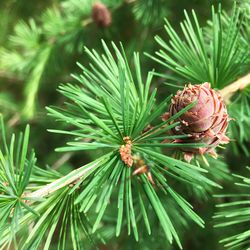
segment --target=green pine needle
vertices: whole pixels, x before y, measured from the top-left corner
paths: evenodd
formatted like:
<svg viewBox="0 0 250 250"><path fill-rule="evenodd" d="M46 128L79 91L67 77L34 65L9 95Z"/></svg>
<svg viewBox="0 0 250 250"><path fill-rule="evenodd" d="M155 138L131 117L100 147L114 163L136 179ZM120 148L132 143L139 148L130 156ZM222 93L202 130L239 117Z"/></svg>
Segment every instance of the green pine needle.
<svg viewBox="0 0 250 250"><path fill-rule="evenodd" d="M242 24L242 11L239 7L235 5L232 13L225 22L224 18L220 5L217 11L212 6L212 18L205 27L201 27L197 17L195 11L192 11L192 17L185 11L185 19L181 24L182 34L177 34L167 19L165 29L168 36L168 42L158 36L155 39L162 49L156 52L156 56L147 55L151 58L173 72L173 74L159 74L164 78L175 83L187 84L188 82L199 84L203 82L210 82L214 88L220 89L234 81L238 77L243 74L249 67L244 69L243 65L247 65L247 61L249 57L249 44L243 43L241 34L239 32L240 29L245 29ZM241 64L241 70L238 69Z"/></svg>
<svg viewBox="0 0 250 250"><path fill-rule="evenodd" d="M233 226L234 230L230 233L233 234L229 237L227 237L220 241L228 249L245 249L249 246L250 236L249 226L250 220L250 202L249 198L250 182L250 178L241 176L235 175L235 177L239 178L242 182L235 184L242 187L239 193L235 194L228 194L216 196L221 199L225 198L230 199L230 202L218 204L217 206L218 210L215 214L214 219L216 219L217 223L214 227L220 228L229 227ZM250 170L250 168L247 169Z"/></svg>
<svg viewBox="0 0 250 250"><path fill-rule="evenodd" d="M144 85L141 73L139 54L135 53L133 60L135 70L131 70L122 46L118 47L112 42L112 52L103 41L104 54L100 55L94 50L84 49L90 58L90 70L86 67L79 64L82 70L82 74L74 77L81 83L77 86L69 84L59 86L59 92L68 98L64 109L53 107L48 109L50 115L71 126L69 130L51 130L49 131L71 136L74 140L58 150L59 151L91 150L104 149L111 154L110 159L103 163L84 180L81 185L84 188L76 199L75 204L80 206L80 211L88 213L93 210L97 213L92 232L98 230L105 215L108 207L113 200L117 200L117 213L116 236L120 235L122 229L126 224L128 233L133 234L137 242L139 240L141 224L137 222L142 215L147 232L151 234L150 222L148 218L149 209L152 209L159 220L169 242L176 241L181 249L181 244L175 227L162 203L163 199L159 197L159 193L155 191L146 173L134 176L132 174L135 169L135 165L130 168L122 161L119 151L121 146L127 144L124 138L129 137L132 143L132 154L144 160L146 165L150 166L150 172L155 183L165 195L169 193L172 200L178 204L188 218L195 221L198 225L203 227L203 221L192 209L189 203L168 184L168 178L173 178L177 180L199 188L204 186L221 187L203 175L207 173L205 169L170 157L161 152L161 148L175 148L182 147L181 138L185 138L189 135L169 135L172 128L178 125L174 120L178 120L179 116L194 106L196 101L166 121L162 122L160 116L167 111L171 96L166 97L158 106L156 102L156 89L151 92L150 87L153 75L149 73ZM184 146L193 148L205 146L202 144L190 144ZM161 143L164 139L170 139L169 143ZM153 126L147 131L145 130L152 122ZM180 143L172 142L179 137ZM138 214L138 204L140 209Z"/></svg>

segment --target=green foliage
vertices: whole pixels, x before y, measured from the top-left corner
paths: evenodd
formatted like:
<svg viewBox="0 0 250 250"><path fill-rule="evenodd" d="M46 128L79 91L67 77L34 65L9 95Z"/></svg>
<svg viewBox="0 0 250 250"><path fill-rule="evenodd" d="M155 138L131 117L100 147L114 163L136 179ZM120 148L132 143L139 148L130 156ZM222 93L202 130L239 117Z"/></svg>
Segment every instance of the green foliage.
<svg viewBox="0 0 250 250"><path fill-rule="evenodd" d="M1 236L0 243L0 249L6 249L13 245L17 248L22 245L22 249L39 249L42 243L45 242L44 249L49 249L53 237L59 229L61 239L57 249L67 249L68 245L68 240L71 239L72 246L76 249L83 249L82 240L88 238L90 242L94 242L89 232L89 223L84 213L80 212L80 206L74 202L78 196L78 187L73 188L68 186L53 194L47 199L43 199L38 195L36 196L32 195L32 191L41 188L62 176L52 169L44 170L35 166L36 159L33 150L29 157L28 153L29 126L26 127L24 135L21 133L17 140L13 133L9 145L6 139L2 116L1 118L1 142L2 148L0 152L0 206L1 210L0 217L0 232ZM61 181L67 181L72 175L77 173L75 172L70 175L64 177ZM77 172L84 171L86 169L81 169ZM30 225L29 231L27 226ZM59 181L56 185L60 185ZM86 245L90 244L86 241Z"/></svg>
<svg viewBox="0 0 250 250"><path fill-rule="evenodd" d="M8 113L13 112L17 110L17 106L14 101L13 96L8 92L4 92L0 93L0 107L3 113L8 114Z"/></svg>
<svg viewBox="0 0 250 250"><path fill-rule="evenodd" d="M7 221L10 221L9 225L12 230L18 226L18 221L22 214L23 209L34 214L37 214L31 207L27 205L23 195L26 190L31 174L33 168L36 161L34 151L29 156L28 154L29 126L27 126L24 134L21 133L17 139L14 134L12 135L9 146L6 139L5 130L3 123L2 115L1 117L1 140L0 163L0 206L1 210L0 223L0 232L2 232L2 229L6 227ZM11 234L10 237L15 236Z"/></svg>
<svg viewBox="0 0 250 250"><path fill-rule="evenodd" d="M156 54L157 56L149 56L172 72L165 74L155 73L167 80L167 84L171 84L183 85L191 82L192 83L210 82L213 87L221 89L231 83L244 73L249 72L250 47L247 38L247 30L249 26L249 17L245 15L246 10L235 5L231 15L230 16L221 10L220 5L217 12L212 6L212 18L205 27L201 27L194 11L192 13L192 19L185 10L185 19L180 26L183 34L180 36L166 19L165 29L170 40L166 42L157 35L156 40L162 48ZM241 118L237 120L237 123L231 121L229 135L233 140L237 140L237 144L233 145L236 152L242 149L247 154L249 154L244 142L249 141L249 121L248 123L249 112L248 108L249 104L248 96L247 92L242 92L234 102L228 106L229 112L233 118L237 116L240 109Z"/></svg>
<svg viewBox="0 0 250 250"><path fill-rule="evenodd" d="M164 17L168 16L169 10L169 5L168 1L162 0L139 0L134 2L133 11L135 16L137 20L141 21L142 24L146 26L151 25L162 25Z"/></svg>
<svg viewBox="0 0 250 250"><path fill-rule="evenodd" d="M74 249L85 249L85 247L89 246L89 243L83 244L84 239L88 238L89 242L94 242L89 234L89 223L84 213L79 211L79 205L74 204L77 196L77 192L72 193L71 188L67 187L56 192L47 199L39 204L36 204L34 209L40 216L35 216L30 213L25 214L18 222L18 227L14 228L11 228L13 234L15 233L18 240L17 246L22 246L22 249L40 249L41 244L44 242L43 249L51 249L52 239L56 235L61 238L57 245L57 249L68 249L69 246L73 246ZM4 248L9 241L10 230L6 230L2 232L2 237L0 240L0 246ZM31 229L27 231L27 225L32 225Z"/></svg>
<svg viewBox="0 0 250 250"><path fill-rule="evenodd" d="M130 50L136 42L140 48L142 39L163 21L163 17L172 18L170 1L156 0L118 1L108 0L102 1L113 13L115 18L110 29L101 29L94 24L91 15L93 0L67 0L56 2L34 19L18 22L14 27L14 33L0 50L0 74L7 72L4 77L12 82L12 75L25 82L25 102L21 114L30 119L34 116L39 87L51 75L58 75L54 82L59 82L72 67L72 63L88 39L91 44L101 36L116 40L125 37L126 51L121 44L118 48L113 42L110 47L102 41L102 52L85 48L86 56L84 60L90 60L89 65L77 63L83 73L72 75L78 84L67 83L59 86L61 97L57 99L60 106L47 108L49 115L62 123L55 128L48 131L63 135L59 139L69 138L68 144L55 150L72 156L66 167L78 166L91 158L95 160L64 175L51 168L43 169L37 166L34 152L28 153L29 127L17 139L13 134L9 142L6 138L4 126L1 119L0 179L0 249L91 249L96 246L102 249L102 243L108 243L107 248L136 249L171 249L179 248L194 249L195 244L190 244L190 239L196 238L210 248L217 243L210 243L209 229L203 233L209 244L200 237L201 230L194 230L196 236L187 238L187 232L194 229L194 224L205 227L205 221L211 215L214 202L211 198L217 188L230 186L232 179L225 152L219 149L219 159L197 156L189 163L182 161L182 154L179 150L184 144L174 142L188 135L171 135L171 129L180 124L173 121L197 103L191 104L173 117L163 122L160 117L169 108L171 88L166 88L161 91L155 89L156 84L164 82L182 87L188 82L197 83L208 81L216 88L221 89L249 70L249 1L243 1L229 15L220 8L212 8L212 18L204 26L196 10L190 15L185 12L185 19L181 24L182 35L168 20L165 27L169 41L155 37L162 48L153 59L158 62L154 71L144 75L150 65L145 60L142 65L138 53L132 54ZM238 194L220 195L219 212L214 216L218 222L217 227L233 227L232 235L221 241L228 248L245 248L250 244L249 221L249 178L236 176L244 181L238 187ZM249 89L238 91L228 106L230 116L236 120L230 122L229 135L234 141L228 151L233 156L242 152L249 156L248 144L250 140L249 129ZM6 115L18 111L19 96L8 92L8 87L4 84L0 96L0 108ZM125 164L122 151L130 140L131 150L126 156L133 161L132 167ZM43 138L39 153L53 141L49 136L49 142ZM47 162L54 161L58 154L51 154L45 157ZM184 148L204 147L203 144L189 143ZM143 47L153 49L153 43L148 38ZM132 21L128 24L122 13L126 9L126 13ZM143 35L139 37L133 33L138 27ZM48 120L44 120L44 127L48 127ZM13 87L19 92L20 84ZM34 137L41 140L35 130ZM135 236L128 240L126 234ZM13 126L13 118L7 123ZM5 23L7 18L0 16ZM161 73L163 67L166 73ZM162 76L156 79L154 75Z"/></svg>
<svg viewBox="0 0 250 250"><path fill-rule="evenodd" d="M230 199L230 202L225 202L217 205L219 211L215 214L214 218L220 221L215 226L219 228L228 227L233 227L233 231L231 236L226 238L221 241L227 249L248 249L250 242L250 232L249 228L250 218L250 196L249 192L250 188L250 178L245 177L237 175L234 176L241 180L241 182L235 184L241 187L239 192L234 194L220 195L216 196L222 199ZM247 169L250 171L250 168Z"/></svg>
<svg viewBox="0 0 250 250"><path fill-rule="evenodd" d="M213 87L220 89L232 82L243 73L243 67L249 57L249 44L243 43L239 31L243 27L241 19L241 9L235 6L233 12L230 16L229 20L225 23L222 22L222 12L220 6L217 12L212 7L212 17L211 22L206 28L201 28L196 15L192 10L192 20L185 10L185 19L180 25L183 34L180 36L166 19L165 29L169 38L168 42L156 35L156 40L162 49L156 53L157 57L151 57L156 61L172 71L175 74L158 74L167 80L176 82L183 85L189 82L193 83L210 82Z"/></svg>
<svg viewBox="0 0 250 250"><path fill-rule="evenodd" d="M153 73L149 73L145 84L143 84L138 54L134 54L134 73L130 68L122 47L121 51L112 43L115 59L107 46L103 41L104 54L100 55L94 50L85 49L91 60L90 66L91 70L79 64L83 71L82 75L74 77L82 84L78 87L70 84L60 86L59 91L71 101L65 103L65 109L57 108L48 108L50 114L59 120L77 128L69 131L57 130L49 130L53 132L72 135L76 141L69 142L67 147L58 148L58 151L106 149L111 155L109 160L98 167L83 183L85 188L76 200L76 204L81 204L80 211L87 212L94 206L96 207L97 217L93 227L93 233L97 229L110 200L114 189L119 190L117 196L118 205L116 235L120 234L123 222L127 221L128 233L134 232L135 240L139 239L139 226L137 222L138 215L135 210L135 201L139 202L142 215L149 234L151 233L150 224L148 220L149 204L157 216L166 236L170 243L175 239L181 248L181 245L172 221L163 205L163 201L159 197L159 193L165 194L177 203L186 216L195 221L198 225L203 226L203 222L192 210L192 206L168 184L168 178L175 178L180 182L188 183L193 186L202 188L205 183L214 186L219 186L202 175L206 170L165 155L161 152L160 148L178 148L182 143L161 143L162 137L167 138L165 133L179 123L171 122L196 103L191 104L174 116L164 122L159 120L160 116L166 109L171 96L168 97L158 105L155 104L156 90L150 93L150 85ZM125 144L124 137L129 137L132 142L132 153L145 161L150 167L150 171L159 190L155 190L145 174L132 177L132 169L126 165L121 159L119 152L120 147ZM145 131L146 127L151 123L156 123L152 129ZM202 146L197 144L185 144L185 146L195 147ZM176 136L170 136L173 140Z"/></svg>
<svg viewBox="0 0 250 250"><path fill-rule="evenodd" d="M54 74L59 71L62 61L69 55L81 51L83 38L85 33L85 27L94 21L88 16L91 16L92 5L96 1L82 0L70 0L64 1L59 5L56 5L46 10L37 20L31 19L27 23L21 20L14 28L14 34L9 37L9 42L5 48L1 49L0 54L0 66L13 74L18 73L25 81L25 103L22 112L23 116L27 118L31 118L35 115L36 100L40 84L44 75L53 67ZM121 1L106 1L108 6L115 8L121 4Z"/></svg>
<svg viewBox="0 0 250 250"><path fill-rule="evenodd" d="M16 25L14 29L15 35L10 36L10 42L14 49L22 51L22 53L17 53L15 50L11 51L7 49L3 49L1 52L1 67L5 68L9 68L13 72L18 72L22 71L26 73L32 68L32 60L36 55L36 50L39 45L39 41L41 33L41 30L37 26L34 20L32 19L27 23L21 21Z"/></svg>
<svg viewBox="0 0 250 250"><path fill-rule="evenodd" d="M229 133L233 140L231 144L236 154L240 154L241 150L242 151L248 156L250 156L249 151L248 145L247 144L250 140L250 131L249 127L250 123L250 96L249 89L244 89L246 90L242 91L236 95L235 100L234 100L230 103L229 108L230 115L233 119L230 123L229 129Z"/></svg>
<svg viewBox="0 0 250 250"><path fill-rule="evenodd" d="M247 43L248 45L250 41L250 29L249 25L250 17L250 1L248 0L242 0L244 1L240 1L240 3L239 3L241 8L243 9L245 13L245 17L243 21L243 25L244 27L242 31L243 33L243 41Z"/></svg>
<svg viewBox="0 0 250 250"><path fill-rule="evenodd" d="M204 155L203 157L196 157L195 161L194 159L192 163L203 168L207 170L208 172L208 178L209 178L222 186L231 182L233 178L232 178L230 170L228 166L223 160L223 159L218 158L216 159L212 158L214 157L208 156L204 159ZM190 193L190 197L197 197L197 200L202 201L208 201L214 193L216 190L213 186L205 184L201 188L187 187L188 192Z"/></svg>

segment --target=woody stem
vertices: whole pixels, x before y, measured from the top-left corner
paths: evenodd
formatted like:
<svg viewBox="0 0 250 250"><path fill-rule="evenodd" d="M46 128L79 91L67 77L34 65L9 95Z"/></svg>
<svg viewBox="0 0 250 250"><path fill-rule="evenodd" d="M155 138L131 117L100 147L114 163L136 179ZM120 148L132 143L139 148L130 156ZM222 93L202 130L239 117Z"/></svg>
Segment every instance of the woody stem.
<svg viewBox="0 0 250 250"><path fill-rule="evenodd" d="M225 102L228 103L235 92L236 92L245 88L249 85L250 85L250 73L248 73L248 74L240 78L234 82L222 89L220 92Z"/></svg>
<svg viewBox="0 0 250 250"><path fill-rule="evenodd" d="M91 173L94 168L100 163L100 161L96 161L96 162L85 165L81 167L58 179L47 185L46 185L39 189L33 192L26 195L26 197L30 200L29 203L33 202L32 201L31 199L34 198L41 198L45 197L54 192L68 185L81 178L84 178Z"/></svg>

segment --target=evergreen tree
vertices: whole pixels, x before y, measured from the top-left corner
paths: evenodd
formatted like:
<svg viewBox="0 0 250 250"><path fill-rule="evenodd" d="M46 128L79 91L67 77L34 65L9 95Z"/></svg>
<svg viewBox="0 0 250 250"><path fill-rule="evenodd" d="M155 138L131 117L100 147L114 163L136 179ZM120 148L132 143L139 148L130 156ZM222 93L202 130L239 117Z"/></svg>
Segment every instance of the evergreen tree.
<svg viewBox="0 0 250 250"><path fill-rule="evenodd" d="M208 1L118 0L95 1L91 0L40 1L36 7L27 6L27 1L1 1L0 72L1 140L0 151L0 249L217 249L250 249L250 195L249 154L250 136L250 45L250 1L217 3L212 4Z"/></svg>

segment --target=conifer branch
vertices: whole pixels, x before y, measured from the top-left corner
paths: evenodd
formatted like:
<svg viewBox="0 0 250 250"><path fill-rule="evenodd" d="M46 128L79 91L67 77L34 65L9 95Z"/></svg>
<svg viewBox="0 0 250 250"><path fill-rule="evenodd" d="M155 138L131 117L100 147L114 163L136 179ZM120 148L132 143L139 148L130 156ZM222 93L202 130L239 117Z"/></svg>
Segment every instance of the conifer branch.
<svg viewBox="0 0 250 250"><path fill-rule="evenodd" d="M68 174L39 189L31 193L27 194L26 198L42 198L68 185L83 177L97 166L100 162L101 161L98 161L91 164L89 164L89 167L85 167L88 165L85 165L79 168L72 171Z"/></svg>
<svg viewBox="0 0 250 250"><path fill-rule="evenodd" d="M249 62L249 47L245 39L244 28L250 26L242 20L243 13L236 5L228 18L219 7L212 7L212 17L206 26L200 26L201 21L194 11L189 14L185 11L185 18L180 27L181 34L166 20L167 40L155 37L161 48L152 58L167 69L164 74L156 71L146 73L148 66L145 61L141 67L139 52L131 56L130 38L133 44L133 34L124 34L118 29L128 46L102 43L103 51L85 48L84 64L77 63L82 71L75 76L57 89L62 96L56 103L60 106L47 107L49 115L63 124L47 131L64 135L62 142L69 138L56 152L65 152L59 159L52 155L52 167L46 170L37 166L35 152L29 152L29 126L18 136L6 136L3 120L0 115L0 248L47 249L54 247L58 249L91 249L120 236L118 244L124 248L130 248L136 245L141 248L162 249L154 239L164 238L165 248L182 248L183 236L192 221L203 228L205 223L195 211L199 212L201 202L207 200L213 202L210 198L217 188L228 187L233 180L225 159L205 158L204 153L211 153L217 142L225 141L228 116L224 109L217 110L212 107L221 107L220 102L208 85L196 101L194 91L178 91L175 98L168 94L173 90L169 88L158 103L157 91L152 84L154 75L162 76L168 84L210 82L213 88L218 89L228 105L230 117L238 117L237 122L229 126L231 138L237 138L237 145L249 154L247 148L250 138L249 130L250 74L246 66ZM22 115L33 116L40 84L48 80L60 70L60 78L64 78L68 68L66 63L69 57L73 60L80 51L79 43L87 36L87 44L100 35L110 41L116 33L116 16L120 25L126 23L129 11L134 15L131 32L146 28L139 37L142 41L144 33L160 25L164 17L168 17L170 12L164 0L131 0L113 1L65 0L44 12L37 21L23 22L17 25L8 45L0 51L1 61L7 72L18 72L16 80L26 81L25 93L26 99ZM233 235L222 240L227 249L242 247L250 243L248 194L249 178L235 175L243 180L238 186L235 194L218 195L220 199L219 210L213 218L219 219L217 227L230 226L245 223L247 229ZM84 152L81 157L91 154L94 160L65 174L58 173L55 169L61 167L76 151ZM7 110L14 100L5 90L0 96L7 103L0 104ZM201 107L208 96L207 109L191 111L200 99ZM0 76L11 83L15 81L15 76L0 71ZM8 122L9 127L15 125L21 117L18 111ZM186 161L193 153L197 156L189 163L183 160L183 155L187 153ZM124 233L134 236L135 241L125 239ZM184 248L190 248L189 242L184 238ZM54 97L49 90L45 100ZM177 107L178 96L184 106ZM17 104L10 112L18 110ZM110 31L104 29L112 24ZM195 230L194 238L199 237ZM125 56L128 49L130 57ZM206 88L211 95L206 95ZM38 155L43 155L43 148Z"/></svg>
<svg viewBox="0 0 250 250"><path fill-rule="evenodd" d="M90 171L97 166L99 162L96 162L86 168L86 165L83 166L69 173L68 175L64 176L34 192L30 193L27 197L32 198L42 198L74 182L78 179L84 177L84 175ZM220 91L223 98L227 103L236 91L241 90L247 87L250 83L250 73L248 74L227 86Z"/></svg>
<svg viewBox="0 0 250 250"><path fill-rule="evenodd" d="M228 103L233 95L233 94L239 90L241 90L247 87L250 83L250 73L248 73L248 74L240 78L234 82L230 84L223 88L220 92L225 102Z"/></svg>

